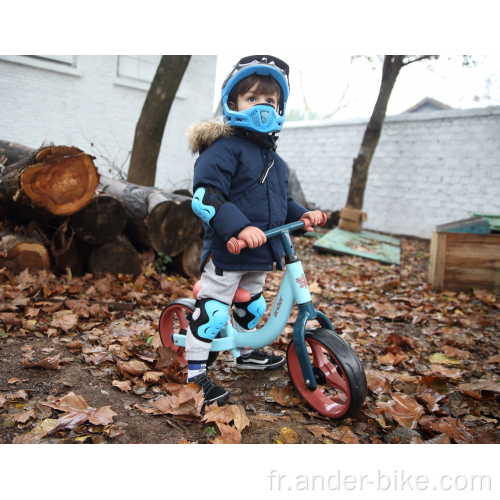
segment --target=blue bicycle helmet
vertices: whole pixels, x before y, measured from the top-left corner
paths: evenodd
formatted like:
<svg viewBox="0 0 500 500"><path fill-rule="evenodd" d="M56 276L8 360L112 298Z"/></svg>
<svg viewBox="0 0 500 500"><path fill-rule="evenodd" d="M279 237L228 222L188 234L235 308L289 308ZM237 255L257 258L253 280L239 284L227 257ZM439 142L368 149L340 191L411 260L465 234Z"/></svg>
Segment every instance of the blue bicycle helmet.
<svg viewBox="0 0 500 500"><path fill-rule="evenodd" d="M263 134L281 131L285 116L285 111L290 89L289 80L289 66L279 59L268 55L256 55L246 57L240 60L234 67L223 83L221 94L221 105L224 121L232 127L239 127ZM228 105L229 96L237 84L247 77L252 75L271 76L279 85L281 89L280 101L276 112L272 106L265 104L258 104L244 111L235 111L230 109Z"/></svg>

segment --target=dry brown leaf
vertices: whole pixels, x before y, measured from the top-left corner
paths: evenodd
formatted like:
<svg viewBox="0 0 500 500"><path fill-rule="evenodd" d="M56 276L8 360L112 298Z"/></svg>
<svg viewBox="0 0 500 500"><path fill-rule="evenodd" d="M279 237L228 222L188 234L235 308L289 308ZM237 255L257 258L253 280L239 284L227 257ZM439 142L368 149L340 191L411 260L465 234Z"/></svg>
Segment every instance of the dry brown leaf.
<svg viewBox="0 0 500 500"><path fill-rule="evenodd" d="M117 361L117 370L123 377L126 372L134 376L138 376L150 370L148 366L143 362L137 359L133 359L127 362L123 361Z"/></svg>
<svg viewBox="0 0 500 500"><path fill-rule="evenodd" d="M17 383L21 381L22 380L17 377L14 377L10 379L6 382L11 385L12 385Z"/></svg>
<svg viewBox="0 0 500 500"><path fill-rule="evenodd" d="M335 440L340 441L347 444L359 444L359 439L348 426L340 426L333 429L328 435L330 437Z"/></svg>
<svg viewBox="0 0 500 500"><path fill-rule="evenodd" d="M213 444L241 444L241 432L234 427L221 423L217 422L217 425L222 435L212 440L208 440Z"/></svg>
<svg viewBox="0 0 500 500"><path fill-rule="evenodd" d="M4 406L3 405L7 400L7 399L4 394L0 394L0 406Z"/></svg>
<svg viewBox="0 0 500 500"><path fill-rule="evenodd" d="M323 427L316 425L305 425L306 429L317 437L324 436L328 436L329 434L329 430L324 427Z"/></svg>
<svg viewBox="0 0 500 500"><path fill-rule="evenodd" d="M254 416L260 420L271 422L276 422L278 418L278 415L275 415L264 413L259 412Z"/></svg>
<svg viewBox="0 0 500 500"><path fill-rule="evenodd" d="M387 354L383 356L378 356L377 354L377 359L379 364L396 366L396 365L402 361L409 359L408 355L403 353L397 353L395 356L393 353L389 352Z"/></svg>
<svg viewBox="0 0 500 500"><path fill-rule="evenodd" d="M466 351L462 350L449 346L444 346L442 349L445 354L448 358L456 358L464 360L466 359L470 359L471 355L469 351Z"/></svg>
<svg viewBox="0 0 500 500"><path fill-rule="evenodd" d="M378 402L375 404L387 414L396 420L401 426L415 429L420 418L424 413L424 408L417 403L411 400L407 395L396 393L394 393L391 400L387 402Z"/></svg>
<svg viewBox="0 0 500 500"><path fill-rule="evenodd" d="M60 354L54 356L45 358L38 362L32 362L24 358L21 362L22 365L28 368L39 368L53 370L60 370L59 362Z"/></svg>
<svg viewBox="0 0 500 500"><path fill-rule="evenodd" d="M500 393L500 383L491 380L485 379L481 379L474 383L467 384L463 384L459 385L460 391L472 398L478 400L490 400L494 399L494 393Z"/></svg>
<svg viewBox="0 0 500 500"><path fill-rule="evenodd" d="M431 428L437 432L446 434L450 439L454 439L458 444L463 444L472 443L474 440L474 438L467 429L465 425L457 418L456 419L447 417L435 422L431 423Z"/></svg>
<svg viewBox="0 0 500 500"><path fill-rule="evenodd" d="M113 422L113 417L118 415L111 410L111 406L106 406L98 409L90 407L82 397L70 392L65 396L51 403L42 403L43 405L65 412L59 419L58 424L51 432L52 433L62 429L71 429L82 424L87 420L96 425L107 425Z"/></svg>
<svg viewBox="0 0 500 500"><path fill-rule="evenodd" d="M26 410L22 411L19 413L12 416L12 417L16 422L20 423L24 423L31 418L35 418L36 417L35 412L32 408L31 410Z"/></svg>
<svg viewBox="0 0 500 500"><path fill-rule="evenodd" d="M280 389L272 388L266 397L266 401L273 401L283 406L291 407L300 404L304 402L301 397L294 397L290 394L293 388L291 387L284 387Z"/></svg>
<svg viewBox="0 0 500 500"><path fill-rule="evenodd" d="M430 367L433 373L441 377L444 377L456 380L461 379L461 370L459 369L450 369L438 364L431 364Z"/></svg>
<svg viewBox="0 0 500 500"><path fill-rule="evenodd" d="M229 423L234 420L234 426L239 430L243 430L246 426L250 425L250 422L243 407L239 405L230 405L221 407L209 408L202 420L203 421L221 423Z"/></svg>
<svg viewBox="0 0 500 500"><path fill-rule="evenodd" d="M190 442L186 439L184 437L183 439L179 439L177 443L178 444L198 444L198 441Z"/></svg>
<svg viewBox="0 0 500 500"><path fill-rule="evenodd" d="M492 356L487 359L487 363L489 364L494 363L500 363L500 355L494 355L496 356Z"/></svg>
<svg viewBox="0 0 500 500"><path fill-rule="evenodd" d="M380 371L369 369L364 373L366 373L367 383L368 389L372 392L376 394L381 394L386 392L386 384L387 378L384 372Z"/></svg>
<svg viewBox="0 0 500 500"><path fill-rule="evenodd" d="M143 380L146 382L150 383L154 383L158 382L163 375L164 374L160 371L148 371L143 374Z"/></svg>
<svg viewBox="0 0 500 500"><path fill-rule="evenodd" d="M113 380L112 385L119 388L121 391L126 392L130 391L131 389L131 382L132 381L128 380L123 381Z"/></svg>
<svg viewBox="0 0 500 500"><path fill-rule="evenodd" d="M160 411L156 408L144 406L145 405L134 404L133 407L135 408L140 412L145 414L160 415L164 413Z"/></svg>
<svg viewBox="0 0 500 500"><path fill-rule="evenodd" d="M153 403L157 409L164 413L178 415L189 415L195 417L201 417L201 409L204 402L203 391L199 385L192 383L183 386L176 395L168 396L161 398Z"/></svg>
<svg viewBox="0 0 500 500"><path fill-rule="evenodd" d="M177 358L177 354L169 347L163 346L157 347L157 353L160 357L157 359L156 368L158 369L162 368L167 367L173 364Z"/></svg>
<svg viewBox="0 0 500 500"><path fill-rule="evenodd" d="M60 328L66 331L70 330L76 326L78 322L78 315L70 313L65 315L59 319L55 319L51 322L50 326L56 328Z"/></svg>
<svg viewBox="0 0 500 500"><path fill-rule="evenodd" d="M45 419L37 426L31 431L25 434L17 436L13 439L12 444L30 444L41 439L54 429L58 424L58 420L52 419Z"/></svg>

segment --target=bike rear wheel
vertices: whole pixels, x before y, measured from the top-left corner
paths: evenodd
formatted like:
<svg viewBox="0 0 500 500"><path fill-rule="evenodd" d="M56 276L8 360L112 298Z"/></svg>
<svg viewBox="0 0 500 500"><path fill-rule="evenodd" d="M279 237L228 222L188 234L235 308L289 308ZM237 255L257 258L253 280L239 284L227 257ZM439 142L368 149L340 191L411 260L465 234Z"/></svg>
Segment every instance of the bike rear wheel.
<svg viewBox="0 0 500 500"><path fill-rule="evenodd" d="M172 349L177 355L178 360L187 366L187 361L185 351L185 347L176 345L172 338L174 334L186 335L192 313L196 310L195 303L197 302L193 299L178 299L169 303L162 312L159 323L159 334L163 345ZM207 368L217 359L219 352L211 351L208 358Z"/></svg>
<svg viewBox="0 0 500 500"><path fill-rule="evenodd" d="M309 356L318 387L312 392L305 384L293 341L289 344L287 352L287 363L291 379L296 389L312 408L320 414L334 419L347 418L355 414L361 407L365 400L367 392L366 375L357 355L347 342L330 330L323 328L315 328L305 330L305 343L311 352Z"/></svg>

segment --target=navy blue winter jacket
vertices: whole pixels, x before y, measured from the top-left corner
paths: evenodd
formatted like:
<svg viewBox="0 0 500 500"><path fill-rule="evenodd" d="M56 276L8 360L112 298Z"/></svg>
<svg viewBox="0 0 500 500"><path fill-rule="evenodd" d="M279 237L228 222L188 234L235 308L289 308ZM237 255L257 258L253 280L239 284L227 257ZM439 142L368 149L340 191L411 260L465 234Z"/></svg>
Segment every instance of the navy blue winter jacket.
<svg viewBox="0 0 500 500"><path fill-rule="evenodd" d="M288 181L286 165L282 158L275 152L245 138L239 130L233 136L234 130L225 124L213 121L199 123L187 129L192 151L201 153L194 166L193 193L200 187L212 186L220 190L226 200L210 223L212 228L204 223L205 230L204 245L200 268L201 272L210 255L217 269L231 271L272 271L274 261L277 269L282 269L283 246L279 237L270 238L263 246L252 249L243 249L239 255L232 255L227 249L227 243L232 236L236 237L246 226L254 226L264 231L298 220L307 210L288 196ZM260 185L259 180L273 158L274 162L264 183Z"/></svg>

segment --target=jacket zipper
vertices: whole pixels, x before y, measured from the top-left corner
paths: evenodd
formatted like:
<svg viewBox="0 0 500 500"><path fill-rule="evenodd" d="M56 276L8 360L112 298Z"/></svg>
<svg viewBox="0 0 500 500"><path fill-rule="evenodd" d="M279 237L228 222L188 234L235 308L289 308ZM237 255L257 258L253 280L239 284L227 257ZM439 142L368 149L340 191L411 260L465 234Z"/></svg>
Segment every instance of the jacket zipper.
<svg viewBox="0 0 500 500"><path fill-rule="evenodd" d="M270 170L273 166L274 164L274 160L271 156L271 160L267 165L259 181L260 184L264 184L268 176Z"/></svg>

